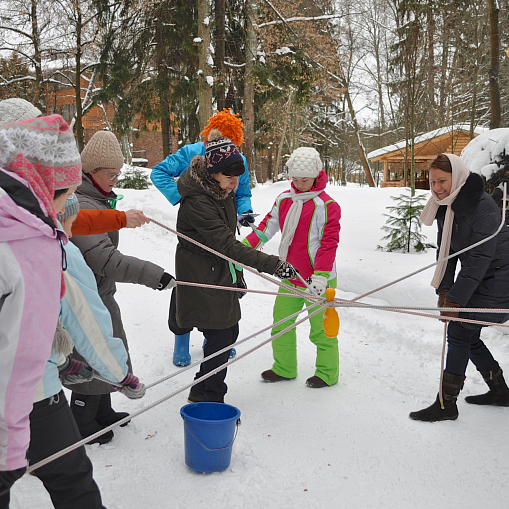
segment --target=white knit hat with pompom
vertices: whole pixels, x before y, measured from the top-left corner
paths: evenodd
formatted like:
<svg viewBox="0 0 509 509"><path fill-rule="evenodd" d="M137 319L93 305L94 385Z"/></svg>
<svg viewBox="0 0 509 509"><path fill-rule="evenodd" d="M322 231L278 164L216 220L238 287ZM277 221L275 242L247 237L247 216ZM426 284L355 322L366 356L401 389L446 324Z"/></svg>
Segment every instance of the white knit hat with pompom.
<svg viewBox="0 0 509 509"><path fill-rule="evenodd" d="M322 168L322 163L318 152L313 147L298 147L291 155L286 165L289 171L289 177L312 178L317 178Z"/></svg>

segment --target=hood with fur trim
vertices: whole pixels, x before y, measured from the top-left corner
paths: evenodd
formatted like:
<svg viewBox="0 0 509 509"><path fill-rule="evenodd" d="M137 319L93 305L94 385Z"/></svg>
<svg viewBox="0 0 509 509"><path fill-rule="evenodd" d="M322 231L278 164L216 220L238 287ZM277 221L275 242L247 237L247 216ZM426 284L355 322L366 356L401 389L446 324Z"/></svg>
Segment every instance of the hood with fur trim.
<svg viewBox="0 0 509 509"><path fill-rule="evenodd" d="M206 194L217 200L226 200L230 193L222 189L217 181L211 176L207 170L204 156L195 156L192 160L189 169L184 172L177 182L178 191L182 198L189 196L200 194Z"/></svg>

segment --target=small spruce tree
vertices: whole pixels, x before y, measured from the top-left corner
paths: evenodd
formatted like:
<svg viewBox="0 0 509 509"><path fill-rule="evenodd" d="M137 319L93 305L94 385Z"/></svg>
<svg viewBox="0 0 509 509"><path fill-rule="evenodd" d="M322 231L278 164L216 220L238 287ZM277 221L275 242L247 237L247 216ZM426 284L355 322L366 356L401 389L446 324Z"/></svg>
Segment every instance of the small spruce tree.
<svg viewBox="0 0 509 509"><path fill-rule="evenodd" d="M115 187L123 189L134 189L141 190L148 189L152 184L149 179L147 172L137 167L124 165L122 172L122 179L118 181Z"/></svg>
<svg viewBox="0 0 509 509"><path fill-rule="evenodd" d="M380 239L388 241L387 247L377 246L377 250L384 250L390 252L396 251L409 252L412 247L417 252L424 252L429 248L436 248L433 244L426 243L426 237L420 233L422 226L419 218L424 206L423 201L427 198L423 195L413 195L402 194L397 197L391 196L391 199L399 203L395 206L386 207L392 214L383 214L388 218L386 224L382 229L389 234Z"/></svg>

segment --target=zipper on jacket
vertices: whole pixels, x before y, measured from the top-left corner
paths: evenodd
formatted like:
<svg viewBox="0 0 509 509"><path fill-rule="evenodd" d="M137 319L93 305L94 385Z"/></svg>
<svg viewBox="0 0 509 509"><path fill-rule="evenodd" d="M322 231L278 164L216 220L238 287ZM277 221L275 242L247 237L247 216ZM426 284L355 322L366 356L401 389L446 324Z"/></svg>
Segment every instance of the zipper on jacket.
<svg viewBox="0 0 509 509"><path fill-rule="evenodd" d="M214 270L214 266L211 266L211 269L204 282L204 284L208 284L207 283L209 280L211 276L215 269Z"/></svg>
<svg viewBox="0 0 509 509"><path fill-rule="evenodd" d="M65 271L67 270L67 261L66 254L61 236L62 232L61 232L57 230L57 237L61 248L62 254L62 270Z"/></svg>

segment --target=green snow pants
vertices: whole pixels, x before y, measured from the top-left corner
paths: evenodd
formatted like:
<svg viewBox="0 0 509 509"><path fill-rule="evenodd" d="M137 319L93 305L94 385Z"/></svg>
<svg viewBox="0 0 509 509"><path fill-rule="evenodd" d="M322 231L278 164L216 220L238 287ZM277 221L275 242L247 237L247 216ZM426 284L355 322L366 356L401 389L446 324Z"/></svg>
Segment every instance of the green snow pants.
<svg viewBox="0 0 509 509"><path fill-rule="evenodd" d="M317 350L315 375L320 378L329 385L333 385L338 382L339 374L339 354L337 338L328 338L325 334L323 328L323 320L324 310L309 319L311 329L309 338L315 345ZM294 328L272 341L273 355L275 360L272 370L277 374L286 378L295 378L297 374L297 338L296 329ZM295 313L304 307L313 304L303 298L283 296L290 291L280 287L275 302L273 310L273 319L275 323ZM295 317L272 329L272 335L275 335L291 325L298 319ZM335 288L338 279L334 278L328 282L331 287ZM317 308L312 307L308 314ZM291 285L290 281L285 281L286 284Z"/></svg>

